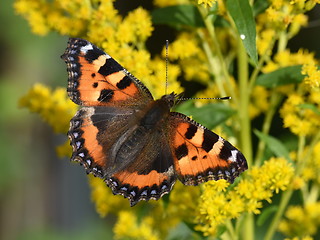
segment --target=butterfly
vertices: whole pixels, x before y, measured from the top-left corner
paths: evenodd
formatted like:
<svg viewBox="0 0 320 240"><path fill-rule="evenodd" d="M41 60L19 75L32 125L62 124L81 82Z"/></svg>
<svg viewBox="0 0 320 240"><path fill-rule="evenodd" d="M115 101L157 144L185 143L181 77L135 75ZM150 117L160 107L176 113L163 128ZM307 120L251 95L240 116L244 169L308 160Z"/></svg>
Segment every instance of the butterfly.
<svg viewBox="0 0 320 240"><path fill-rule="evenodd" d="M131 206L133 206L142 200L157 200L171 191L176 179L180 180L184 185L195 185L212 180L225 179L232 183L239 174L248 168L246 160L241 152L224 139L183 114L171 110L177 99L177 95L172 93L155 100L145 85L131 74L110 56L90 42L77 38L70 38L65 53L60 57L66 62L68 75L68 84L67 91L70 98L74 103L82 106L71 120L68 135L73 151L71 160L79 162L83 165L87 172L103 179L115 195L120 194L129 199Z"/></svg>

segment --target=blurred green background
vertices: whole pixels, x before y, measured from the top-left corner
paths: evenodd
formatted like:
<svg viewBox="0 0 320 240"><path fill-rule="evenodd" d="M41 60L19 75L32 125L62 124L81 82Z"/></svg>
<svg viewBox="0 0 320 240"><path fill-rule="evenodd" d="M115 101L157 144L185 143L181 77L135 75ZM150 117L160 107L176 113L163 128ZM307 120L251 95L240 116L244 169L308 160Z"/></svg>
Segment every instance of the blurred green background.
<svg viewBox="0 0 320 240"><path fill-rule="evenodd" d="M53 33L43 37L33 35L26 21L20 16L15 15L13 8L13 0L1 0L0 7L0 26L1 30L0 43L1 48L0 61L0 165L0 239L24 239L44 239L111 239L111 227L114 219L110 218L104 219L99 218L90 199L90 194L86 176L82 167L71 163L66 159L60 159L56 156L55 147L65 142L67 138L65 135L54 135L51 128L40 120L36 114L31 114L25 109L18 109L18 99L25 94L34 83L39 82L53 87L58 86L66 87L67 81L67 75L65 63L59 58L66 46L67 38ZM315 20L313 27L302 30L299 37L290 43L293 51L303 47L317 52L316 56L319 57L319 21ZM319 6L311 15L311 20L319 17Z"/></svg>
<svg viewBox="0 0 320 240"><path fill-rule="evenodd" d="M46 124L35 114L31 114L25 109L18 109L18 100L34 83L39 82L53 87L58 86L65 87L67 78L66 67L60 56L66 47L67 38L56 34L40 37L32 34L26 20L14 13L13 0L1 0L0 7L1 36L0 41L1 50L0 59L0 159L0 238L5 240L12 239L88 239L101 238L108 239L111 230L107 221L112 221L112 219L102 220L96 213L93 205L90 201L90 194L86 176L82 167L70 163L68 159L61 159L56 156L55 147L68 139L65 135L54 135L51 128Z"/></svg>

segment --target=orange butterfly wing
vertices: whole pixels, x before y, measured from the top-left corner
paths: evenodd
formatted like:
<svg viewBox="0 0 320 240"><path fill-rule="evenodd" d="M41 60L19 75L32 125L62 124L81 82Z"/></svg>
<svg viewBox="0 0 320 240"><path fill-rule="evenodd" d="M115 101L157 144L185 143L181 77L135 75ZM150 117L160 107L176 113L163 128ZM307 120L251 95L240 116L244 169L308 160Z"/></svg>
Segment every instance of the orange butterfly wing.
<svg viewBox="0 0 320 240"><path fill-rule="evenodd" d="M219 136L198 123L192 120L186 116L180 113L172 112L170 121L172 125L172 131L171 140L172 152L174 159L174 167L180 181L186 185L196 185L211 180L225 179L232 183L237 176L248 168L245 158L242 153L228 142Z"/></svg>
<svg viewBox="0 0 320 240"><path fill-rule="evenodd" d="M65 53L60 57L67 63L68 79L68 89L67 89L70 99L77 104L85 106L106 106L127 107L146 104L154 99L148 89L137 79L132 75L110 56L100 49L86 40L74 38L70 38Z"/></svg>

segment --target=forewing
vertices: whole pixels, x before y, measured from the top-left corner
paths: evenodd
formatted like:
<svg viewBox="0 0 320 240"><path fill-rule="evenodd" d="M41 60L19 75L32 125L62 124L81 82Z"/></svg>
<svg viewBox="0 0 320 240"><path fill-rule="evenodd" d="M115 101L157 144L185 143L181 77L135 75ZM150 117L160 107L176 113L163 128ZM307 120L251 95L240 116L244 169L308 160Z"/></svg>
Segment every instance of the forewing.
<svg viewBox="0 0 320 240"><path fill-rule="evenodd" d="M181 113L172 112L170 121L172 124L171 139L172 145L172 151L174 159L174 167L180 181L186 185L194 185L211 180L225 179L232 183L237 176L248 168L246 160L242 153L228 142L221 137Z"/></svg>
<svg viewBox="0 0 320 240"><path fill-rule="evenodd" d="M91 43L82 39L70 38L65 52L61 57L67 63L68 79L68 93L71 100L77 104L85 106L126 106L124 107L132 106L143 105L153 100L152 96L148 89L137 79L106 53Z"/></svg>

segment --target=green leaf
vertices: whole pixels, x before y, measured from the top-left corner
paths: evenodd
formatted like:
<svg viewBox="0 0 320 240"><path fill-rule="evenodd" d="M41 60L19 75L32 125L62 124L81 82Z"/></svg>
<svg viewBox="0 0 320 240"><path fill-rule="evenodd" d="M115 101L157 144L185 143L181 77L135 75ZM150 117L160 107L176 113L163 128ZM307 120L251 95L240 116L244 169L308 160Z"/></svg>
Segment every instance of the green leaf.
<svg viewBox="0 0 320 240"><path fill-rule="evenodd" d="M268 148L278 157L283 157L290 161L292 161L289 155L289 151L288 150L282 142L275 138L271 136L265 134L257 130L254 130L254 133L258 136L261 141L265 142Z"/></svg>
<svg viewBox="0 0 320 240"><path fill-rule="evenodd" d="M256 81L256 85L273 88L279 86L290 84L292 84L301 83L304 77L301 73L301 65L295 65L297 66L292 66L281 68L275 71L265 74L259 75Z"/></svg>
<svg viewBox="0 0 320 240"><path fill-rule="evenodd" d="M204 23L200 14L197 8L193 5L178 5L174 6L171 6L157 9L152 12L152 22L155 24L166 24L179 29L183 27L204 27Z"/></svg>
<svg viewBox="0 0 320 240"><path fill-rule="evenodd" d="M235 113L235 111L231 108L224 104L220 103L212 104L208 104L201 107L195 107L193 102L191 100L180 105L176 108L177 111L185 114L192 117L192 119L200 123L205 126L209 129L211 129L226 121L227 119Z"/></svg>
<svg viewBox="0 0 320 240"><path fill-rule="evenodd" d="M254 0L253 11L253 15L256 16L266 10L270 5L269 1L263 0L256 0L255 2Z"/></svg>
<svg viewBox="0 0 320 240"><path fill-rule="evenodd" d="M299 108L305 109L309 109L311 110L318 115L320 115L320 111L315 105L311 104L301 104L297 106L301 107Z"/></svg>
<svg viewBox="0 0 320 240"><path fill-rule="evenodd" d="M257 223L258 226L262 226L270 216L273 213L277 211L279 207L274 205L271 206L266 208L265 208L261 214L260 214L258 218Z"/></svg>
<svg viewBox="0 0 320 240"><path fill-rule="evenodd" d="M254 19L252 9L248 1L249 0L227 0L226 4L228 10L234 21L241 39L242 39L245 48L248 54L256 65L258 61L258 57L256 45L256 28Z"/></svg>

